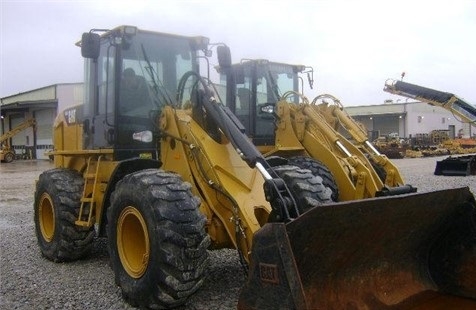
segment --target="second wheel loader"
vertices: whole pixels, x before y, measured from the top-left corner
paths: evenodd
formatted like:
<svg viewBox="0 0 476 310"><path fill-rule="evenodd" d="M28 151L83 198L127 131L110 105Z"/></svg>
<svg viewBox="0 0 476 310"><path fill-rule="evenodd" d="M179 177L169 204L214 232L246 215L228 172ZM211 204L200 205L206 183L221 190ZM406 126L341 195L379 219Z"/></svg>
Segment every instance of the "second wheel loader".
<svg viewBox="0 0 476 310"><path fill-rule="evenodd" d="M414 188L404 184L403 178L395 165L369 142L365 130L347 114L339 100L332 95L326 94L318 96L311 102L299 92L300 86L300 74L308 72L310 78L309 68L301 65L292 65L260 59L256 60L246 60L229 68L218 68L226 83L226 103L242 122L246 128L246 132L266 158L277 155L288 158L295 165L312 170L317 175L322 177L326 185L333 189L333 200L343 201L414 192Z"/></svg>
<svg viewBox="0 0 476 310"><path fill-rule="evenodd" d="M476 306L475 256L474 199L468 188L334 203L331 198L332 190L308 170L291 165L285 158L265 158L246 136L244 126L214 93L206 79L199 76L199 53L210 55L208 40L203 37L188 37L141 30L130 26L122 26L111 30L93 30L84 34L79 44L86 61L86 94L84 104L61 111L54 125L54 168L41 174L36 186L34 209L35 227L40 251L47 259L57 262L76 260L87 256L96 237L105 237L116 282L128 303L143 308L172 308L185 303L202 285L206 278L208 250L227 247L237 249L249 269L248 279L239 296L238 309L407 309L444 302L460 309ZM231 57L227 47L222 46L217 50L220 67L230 67ZM133 84L124 77L132 73L130 67L138 77ZM136 96L123 93L129 85Z"/></svg>

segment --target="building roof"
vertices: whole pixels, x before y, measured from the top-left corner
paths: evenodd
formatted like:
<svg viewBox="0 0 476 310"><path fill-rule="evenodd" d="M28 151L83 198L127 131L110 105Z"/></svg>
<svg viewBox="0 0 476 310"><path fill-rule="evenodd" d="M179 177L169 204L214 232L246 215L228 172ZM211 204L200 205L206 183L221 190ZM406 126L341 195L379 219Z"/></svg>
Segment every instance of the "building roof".
<svg viewBox="0 0 476 310"><path fill-rule="evenodd" d="M54 84L31 90L0 98L0 106L2 106L13 103L20 102L29 101L27 100L34 101L38 101L35 99L43 100L47 100L56 99L56 90L58 86L71 85L79 85L84 83L64 83ZM31 100L32 97L35 100Z"/></svg>
<svg viewBox="0 0 476 310"><path fill-rule="evenodd" d="M0 98L0 108L2 116L7 112L13 112L13 113L25 111L34 108L58 108L59 92L58 88L62 88L64 86L79 86L84 83L61 83L51 85L5 97Z"/></svg>

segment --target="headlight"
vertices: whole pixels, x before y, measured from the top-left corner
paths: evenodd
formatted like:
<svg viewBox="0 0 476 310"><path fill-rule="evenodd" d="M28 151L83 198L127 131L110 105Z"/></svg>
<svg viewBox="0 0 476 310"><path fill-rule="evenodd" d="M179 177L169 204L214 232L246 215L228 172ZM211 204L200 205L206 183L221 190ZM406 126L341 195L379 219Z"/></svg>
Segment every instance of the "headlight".
<svg viewBox="0 0 476 310"><path fill-rule="evenodd" d="M153 135L151 131L143 131L141 132L133 133L133 139L139 141L147 143L152 142L153 138Z"/></svg>

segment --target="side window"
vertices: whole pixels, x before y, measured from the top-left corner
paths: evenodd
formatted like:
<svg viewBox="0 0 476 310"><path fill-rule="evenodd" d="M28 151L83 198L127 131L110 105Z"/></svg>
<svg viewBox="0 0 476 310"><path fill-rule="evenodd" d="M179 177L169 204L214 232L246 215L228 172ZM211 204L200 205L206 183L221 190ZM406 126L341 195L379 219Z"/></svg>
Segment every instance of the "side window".
<svg viewBox="0 0 476 310"><path fill-rule="evenodd" d="M191 70L190 65L190 60L192 56L189 51L188 53L183 53L176 56L177 61L176 62L177 66L176 79L176 84L174 85L177 85L184 74ZM176 86L173 87L176 88Z"/></svg>
<svg viewBox="0 0 476 310"><path fill-rule="evenodd" d="M266 79L262 77L257 79L257 96L256 101L257 106L268 102L268 84Z"/></svg>
<svg viewBox="0 0 476 310"><path fill-rule="evenodd" d="M246 77L244 83L240 84L237 84L236 93L236 113L239 114L243 114L248 115L249 113L250 107L252 103L251 78Z"/></svg>
<svg viewBox="0 0 476 310"><path fill-rule="evenodd" d="M113 111L114 103L114 51L115 47L112 46L106 49L102 49L102 52L98 60L98 88L99 104L97 108L97 114L106 114L106 104L107 106L107 110L109 113Z"/></svg>
<svg viewBox="0 0 476 310"><path fill-rule="evenodd" d="M274 103L277 101L273 93L273 86L277 82L272 80L274 77L271 76L269 72L268 72L257 79L257 90L256 105L255 132L255 136L273 137L274 133L274 118L271 114L261 111L262 107L270 103Z"/></svg>
<svg viewBox="0 0 476 310"><path fill-rule="evenodd" d="M238 118L245 128L247 133L249 133L252 131L251 124L251 117L250 113L253 102L252 93L252 82L251 75L248 68L246 68L247 72L241 72L234 77L236 85L235 98L235 113Z"/></svg>
<svg viewBox="0 0 476 310"><path fill-rule="evenodd" d="M299 93L300 92L298 83L297 82L297 76L296 74L286 73L278 73L275 78L276 78L277 89L280 97L289 91L294 91ZM299 96L295 95L289 95L286 97L288 102L297 103L299 103Z"/></svg>

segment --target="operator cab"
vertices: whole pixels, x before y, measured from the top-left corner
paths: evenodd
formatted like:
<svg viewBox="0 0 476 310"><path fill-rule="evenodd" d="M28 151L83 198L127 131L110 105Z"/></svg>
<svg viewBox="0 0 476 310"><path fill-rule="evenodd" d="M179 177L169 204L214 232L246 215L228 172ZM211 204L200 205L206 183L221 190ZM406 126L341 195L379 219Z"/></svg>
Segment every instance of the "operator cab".
<svg viewBox="0 0 476 310"><path fill-rule="evenodd" d="M111 30L94 29L82 35L82 40L78 44L85 59L85 92L83 112L83 149L114 148L114 160L121 160L138 157L143 158L158 159L158 141L159 137L156 119L165 105L175 105L178 85L181 78L186 72L193 71L199 73L200 50L207 56L209 39L201 36L194 37L182 36L142 30L132 26L121 26Z"/></svg>
<svg viewBox="0 0 476 310"><path fill-rule="evenodd" d="M300 73L310 73L313 71L308 71L309 67L272 62L265 60L245 60L240 63L232 65L231 69L227 69L219 68L220 76L220 80L226 83L226 104L244 125L247 136L252 137L254 145L274 145L275 141L275 124L274 107L277 103L287 91L292 91L299 92L302 81ZM291 95L287 97L288 102L299 103L299 96L295 95ZM309 81L312 89L311 79L309 74Z"/></svg>

